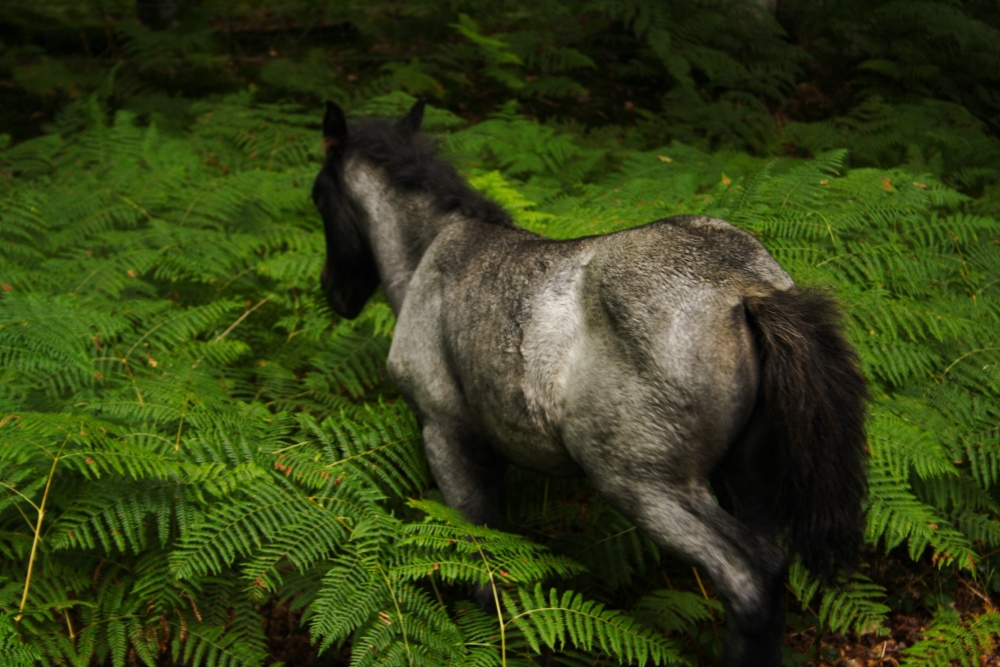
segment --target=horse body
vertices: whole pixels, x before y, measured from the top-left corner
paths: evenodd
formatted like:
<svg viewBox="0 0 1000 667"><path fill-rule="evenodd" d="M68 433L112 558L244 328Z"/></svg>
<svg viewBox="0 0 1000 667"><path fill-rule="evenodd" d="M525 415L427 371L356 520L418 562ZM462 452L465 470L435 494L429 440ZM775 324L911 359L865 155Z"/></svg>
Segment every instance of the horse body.
<svg viewBox="0 0 1000 667"><path fill-rule="evenodd" d="M853 409L858 422L863 383L821 303L811 311L794 292L792 280L753 237L717 219L681 216L609 235L564 241L548 240L513 226L502 210L472 193L413 139L423 108L418 106L397 125L358 127L357 150L335 148L313 191L326 225L328 261L323 278L332 306L343 314L355 314L371 291L374 271L398 317L388 361L389 372L421 421L429 465L446 501L476 523L502 525L503 470L508 463L550 474L587 474L601 494L665 549L707 570L725 603L728 615L725 665L779 665L784 615L782 585L788 562L774 535L790 513L784 476L809 485L817 479L788 422L799 412L814 422L806 436L834 412ZM814 370L836 364L854 385L830 410L808 397L783 412L774 406L797 400L784 394L806 391ZM844 444L848 469L832 482L854 484L831 531L841 537L853 530L860 510L858 442ZM323 132L340 146L349 138L340 110L329 106ZM437 171L445 187L418 187L419 170ZM773 372L778 364L798 379L790 385ZM710 480L729 513L712 498ZM393 163L401 149L417 152ZM809 539L826 529L812 526Z"/></svg>
<svg viewBox="0 0 1000 667"><path fill-rule="evenodd" d="M743 292L756 286L758 293L775 288L747 270L706 262L693 270L681 262L693 246L713 245L713 237L745 234L732 227L706 226L704 219L673 219L612 235L556 242L523 232L466 221L451 225L430 244L409 285L389 359L390 373L425 415L472 424L512 463L551 474L577 472L588 454L578 437L565 438L567 430L581 436L577 421L600 413L609 425L626 423L625 411L641 410L646 429L667 429L677 433L658 433L654 439L679 436L685 421L714 424L723 431L695 438L730 443L746 422L759 381L758 354L742 308ZM713 451L693 474L704 478L719 459ZM679 443L685 459L699 456L690 445ZM782 271L773 276L787 288L792 282ZM651 454L662 457L664 448L658 443ZM423 396L424 388L435 388L440 394ZM746 248L755 252L760 245L751 239ZM679 468L669 464L665 474L674 475Z"/></svg>

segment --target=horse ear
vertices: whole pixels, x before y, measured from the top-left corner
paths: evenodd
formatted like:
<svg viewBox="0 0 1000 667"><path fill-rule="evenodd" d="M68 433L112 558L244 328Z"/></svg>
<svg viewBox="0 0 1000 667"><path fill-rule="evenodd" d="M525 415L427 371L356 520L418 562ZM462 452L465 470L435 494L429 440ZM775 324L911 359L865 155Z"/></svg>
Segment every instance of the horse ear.
<svg viewBox="0 0 1000 667"><path fill-rule="evenodd" d="M425 109L425 101L420 98L413 106L406 115L401 118L397 124L398 128L409 134L414 134L420 129Z"/></svg>
<svg viewBox="0 0 1000 667"><path fill-rule="evenodd" d="M347 125L344 113L340 106L333 102L327 100L326 105L326 109L322 124L324 143L324 149L328 151L333 148L342 144L347 137Z"/></svg>

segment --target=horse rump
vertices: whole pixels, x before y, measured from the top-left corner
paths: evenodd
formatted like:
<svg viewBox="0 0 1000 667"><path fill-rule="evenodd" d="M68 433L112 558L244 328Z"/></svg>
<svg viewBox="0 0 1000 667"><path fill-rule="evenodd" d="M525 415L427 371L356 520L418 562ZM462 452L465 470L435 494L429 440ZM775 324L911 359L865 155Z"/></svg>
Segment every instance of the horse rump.
<svg viewBox="0 0 1000 667"><path fill-rule="evenodd" d="M762 359L761 404L770 445L777 447L785 469L780 508L789 526L788 539L792 551L799 554L804 565L814 574L830 580L840 566L852 570L858 562L863 530L863 503L866 496L864 415L868 394L865 379L859 369L857 354L841 333L840 314L833 298L822 291L793 289L743 299Z"/></svg>

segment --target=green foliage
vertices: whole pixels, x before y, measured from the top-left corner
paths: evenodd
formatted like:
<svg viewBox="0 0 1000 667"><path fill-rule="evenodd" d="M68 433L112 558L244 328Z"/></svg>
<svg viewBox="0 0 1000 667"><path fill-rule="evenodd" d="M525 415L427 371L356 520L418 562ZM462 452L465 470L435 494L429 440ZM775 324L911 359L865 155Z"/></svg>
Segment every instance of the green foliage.
<svg viewBox="0 0 1000 667"><path fill-rule="evenodd" d="M506 533L468 525L430 490L418 426L385 373L395 317L379 295L354 322L336 321L317 291L326 246L308 192L320 160L319 101L336 98L354 115L397 115L423 94L433 101L424 122L473 185L508 208L519 225L554 238L611 232L678 213L721 216L757 236L800 283L836 289L875 397L868 422L870 465L866 535L871 551L927 566L925 586L990 587L1000 544L1000 332L996 122L998 18L980 2L783 3L777 18L736 0L501 3L280 4L251 1L187 5L175 30L152 30L132 21L132 3L15 2L0 7L0 21L15 37L0 49L0 91L13 136L0 140L0 663L260 665L270 660L264 620L270 604L294 608L320 650L349 652L358 664L500 664L691 663L715 657L723 608L688 570L668 557L580 480L557 480L513 470ZM825 586L794 565L788 582L799 605L831 632L884 634L888 616L898 610L874 565ZM1000 630L991 606L980 612L939 607L933 625L905 655L909 664L974 664ZM34 47L30 36L44 33L81 43L93 51L76 59ZM255 46L250 37L261 23L295 26L295 39ZM477 586L494 600L488 612L467 601ZM49 131L21 111L38 108Z"/></svg>
<svg viewBox="0 0 1000 667"><path fill-rule="evenodd" d="M1000 146L987 135L985 123L954 102L926 99L918 103L891 104L876 95L842 116L823 122L788 124L784 139L817 153L839 147L850 148L851 161L853 165L888 167L904 165L915 173L929 173L953 186L966 191L977 191L983 184L996 182L1000 174L996 167L1000 154Z"/></svg>
<svg viewBox="0 0 1000 667"><path fill-rule="evenodd" d="M0 620L0 660L11 667L29 667L35 664L39 657L36 651L29 645L22 644L17 637L13 620L10 615L4 615Z"/></svg>
<svg viewBox="0 0 1000 667"><path fill-rule="evenodd" d="M679 656L670 644L648 627L644 627L620 612L606 610L602 604L586 600L580 595L567 590L560 596L554 588L550 590L547 597L539 584L532 592L519 590L520 605L510 599L505 600L506 605L514 614L512 620L525 635L529 646L537 652L544 645L560 649L569 642L586 651L598 646L603 653L623 658L625 662L642 664L672 662L678 660Z"/></svg>
<svg viewBox="0 0 1000 667"><path fill-rule="evenodd" d="M855 67L847 68L853 86L867 93L889 94L898 101L920 97L932 97L962 104L980 119L996 124L998 72L1000 61L1000 18L988 3L938 0L922 0L918 2L850 0L846 2L791 2L788 11L798 13L797 28L817 45L813 53L821 54L836 50Z"/></svg>
<svg viewBox="0 0 1000 667"><path fill-rule="evenodd" d="M174 130L182 130L198 113L191 105L198 97L259 87L266 99L290 99L315 104L327 97L353 107L381 94L401 91L427 97L453 111L481 118L512 97L523 102L530 115L632 130L632 139L653 148L676 140L705 149L750 150L758 154L851 147L854 166L920 165L964 191L997 182L995 137L1000 99L1000 18L991 4L964 0L781 1L774 17L753 0L567 0L430 3L408 0L381 5L343 1L321 5L297 2L151 2L177 8L173 29L152 29L137 22L133 3L10 0L0 13L12 41L0 47L0 75L15 86L18 107L4 111L19 125L40 130L40 116L55 121L57 108L80 106L113 66L119 75L106 95L117 105ZM34 43L42 32L72 59L47 53Z"/></svg>
<svg viewBox="0 0 1000 667"><path fill-rule="evenodd" d="M883 624L890 608L883 603L886 596L885 589L860 573L855 573L831 586L823 586L809 575L803 566L797 562L790 568L789 579L790 589L803 607L807 607L821 591L818 613L819 622L838 634L853 631L859 635L870 633L881 635L887 634L888 630Z"/></svg>
<svg viewBox="0 0 1000 667"><path fill-rule="evenodd" d="M989 611L981 615L969 624L962 624L953 610L945 610L937 615L936 621L926 633L926 638L906 650L907 665L934 667L949 667L957 663L963 667L974 667L979 661L979 657L988 653L995 645L995 638L1000 632L1000 614L994 611Z"/></svg>

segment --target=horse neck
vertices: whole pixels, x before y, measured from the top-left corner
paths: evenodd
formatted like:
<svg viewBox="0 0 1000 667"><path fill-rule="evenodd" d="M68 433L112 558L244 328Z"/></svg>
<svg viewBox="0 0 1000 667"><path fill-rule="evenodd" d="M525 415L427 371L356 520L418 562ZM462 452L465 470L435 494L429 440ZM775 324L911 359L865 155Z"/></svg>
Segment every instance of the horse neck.
<svg viewBox="0 0 1000 667"><path fill-rule="evenodd" d="M411 278L425 251L440 231L454 220L454 216L442 216L435 211L430 197L422 193L404 192L389 182L380 169L360 161L351 161L344 171L344 179L349 195L365 213L360 223L371 248L383 287L390 305L398 315Z"/></svg>

